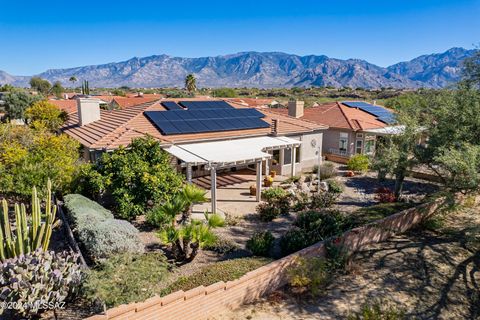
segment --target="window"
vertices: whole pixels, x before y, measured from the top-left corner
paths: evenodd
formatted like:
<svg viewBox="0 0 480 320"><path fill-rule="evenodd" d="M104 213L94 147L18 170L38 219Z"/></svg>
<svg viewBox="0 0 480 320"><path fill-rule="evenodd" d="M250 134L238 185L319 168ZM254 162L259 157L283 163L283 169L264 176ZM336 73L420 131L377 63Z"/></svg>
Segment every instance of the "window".
<svg viewBox="0 0 480 320"><path fill-rule="evenodd" d="M295 161L296 159L295 163L300 163L301 154L300 152L301 148L299 147L294 148L296 149L296 157Z"/></svg>
<svg viewBox="0 0 480 320"><path fill-rule="evenodd" d="M288 149L284 149L284 159L283 164L286 165L290 165L291 163L291 157L292 155L291 150L289 147Z"/></svg>
<svg viewBox="0 0 480 320"><path fill-rule="evenodd" d="M348 133L340 133L339 146L339 150L342 152L347 152L348 142Z"/></svg>
<svg viewBox="0 0 480 320"><path fill-rule="evenodd" d="M373 154L374 150L374 140L369 140L365 141L365 154Z"/></svg>
<svg viewBox="0 0 480 320"><path fill-rule="evenodd" d="M356 140L356 154L361 154L362 152L363 140Z"/></svg>
<svg viewBox="0 0 480 320"><path fill-rule="evenodd" d="M276 165L280 163L280 150L273 150L272 155L272 165Z"/></svg>

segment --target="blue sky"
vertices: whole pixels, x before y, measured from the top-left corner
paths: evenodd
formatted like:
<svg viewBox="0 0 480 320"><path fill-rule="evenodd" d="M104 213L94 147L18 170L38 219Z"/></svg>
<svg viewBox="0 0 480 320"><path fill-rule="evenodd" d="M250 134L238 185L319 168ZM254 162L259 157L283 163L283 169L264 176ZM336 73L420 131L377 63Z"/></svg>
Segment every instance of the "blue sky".
<svg viewBox="0 0 480 320"><path fill-rule="evenodd" d="M16 75L30 75L52 68L71 67L127 60L135 56L139 57L163 53L175 56L192 57L219 55L244 51L279 51L303 55L310 54L323 54L338 58L359 58L383 66L410 59L422 54L444 51L455 46L470 48L480 43L480 0L465 0L447 1L443 0L339 1L249 1L191 1L187 0L175 1L122 1L89 1L11 1L1 0L0 5L0 69Z"/></svg>

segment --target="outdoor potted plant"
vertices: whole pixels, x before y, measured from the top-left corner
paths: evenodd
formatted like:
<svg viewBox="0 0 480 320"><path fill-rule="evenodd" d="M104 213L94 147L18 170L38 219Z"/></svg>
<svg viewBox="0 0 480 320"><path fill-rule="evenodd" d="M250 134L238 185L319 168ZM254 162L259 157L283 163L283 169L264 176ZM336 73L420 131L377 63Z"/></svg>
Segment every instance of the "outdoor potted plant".
<svg viewBox="0 0 480 320"><path fill-rule="evenodd" d="M255 194L256 196L256 191L257 189L255 185L251 185L249 189L250 193L250 195L254 196Z"/></svg>
<svg viewBox="0 0 480 320"><path fill-rule="evenodd" d="M276 176L276 171L275 170L271 170L270 172L270 176L273 178L277 177Z"/></svg>
<svg viewBox="0 0 480 320"><path fill-rule="evenodd" d="M271 176L266 176L264 179L264 185L265 187L269 187L272 186L273 182L273 177Z"/></svg>
<svg viewBox="0 0 480 320"><path fill-rule="evenodd" d="M355 175L354 171L350 170L348 171L346 171L346 176L349 177L353 177Z"/></svg>

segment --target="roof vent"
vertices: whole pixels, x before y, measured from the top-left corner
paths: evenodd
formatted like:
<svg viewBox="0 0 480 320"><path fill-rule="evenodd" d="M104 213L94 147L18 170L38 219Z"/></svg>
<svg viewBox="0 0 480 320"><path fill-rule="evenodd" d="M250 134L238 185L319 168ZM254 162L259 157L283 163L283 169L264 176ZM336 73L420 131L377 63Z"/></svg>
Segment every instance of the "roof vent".
<svg viewBox="0 0 480 320"><path fill-rule="evenodd" d="M271 132L271 134L275 136L278 135L278 131L279 121L281 120L277 119L272 119Z"/></svg>
<svg viewBox="0 0 480 320"><path fill-rule="evenodd" d="M86 98L77 98L77 110L79 122L79 126L83 126L96 121L100 120L100 102L98 99Z"/></svg>

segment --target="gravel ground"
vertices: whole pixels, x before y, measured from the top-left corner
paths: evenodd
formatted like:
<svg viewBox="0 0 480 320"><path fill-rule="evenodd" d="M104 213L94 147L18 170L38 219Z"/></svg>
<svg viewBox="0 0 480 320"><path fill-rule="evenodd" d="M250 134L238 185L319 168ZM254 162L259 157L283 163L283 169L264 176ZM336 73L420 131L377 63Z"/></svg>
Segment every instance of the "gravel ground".
<svg viewBox="0 0 480 320"><path fill-rule="evenodd" d="M335 278L322 296L312 299L292 295L287 292L278 292L258 303L245 306L236 311L227 313L211 319L222 320L235 320L246 319L265 320L308 319L344 319L349 313L357 311L363 304L381 300L405 311L407 319L480 319L480 210L476 208L452 214L446 218L445 225L433 231L417 230L392 238L388 241L371 246L356 254L349 273Z"/></svg>

